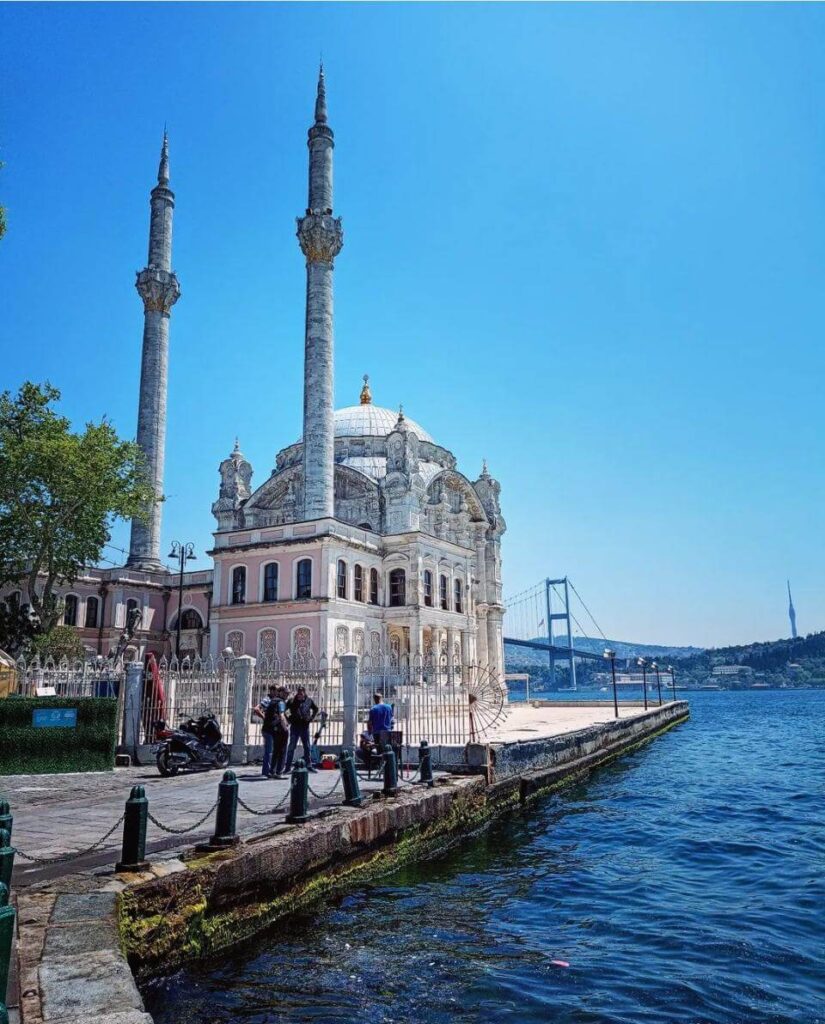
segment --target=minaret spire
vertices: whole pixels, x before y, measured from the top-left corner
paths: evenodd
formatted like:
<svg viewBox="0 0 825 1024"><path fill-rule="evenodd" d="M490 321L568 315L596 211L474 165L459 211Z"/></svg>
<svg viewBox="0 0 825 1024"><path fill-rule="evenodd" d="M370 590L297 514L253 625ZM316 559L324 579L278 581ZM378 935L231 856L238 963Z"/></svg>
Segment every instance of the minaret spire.
<svg viewBox="0 0 825 1024"><path fill-rule="evenodd" d="M306 261L307 279L305 332L304 399L304 519L332 518L334 514L334 398L333 262L344 244L341 220L332 216L333 198L333 159L334 135L328 124L324 70L320 67L315 110L315 122L308 132L309 164L308 202L305 216L297 219L297 236Z"/></svg>
<svg viewBox="0 0 825 1024"><path fill-rule="evenodd" d="M792 638L796 639L798 635L797 630L795 609L792 600L790 584L788 579L787 583L789 602L789 607L788 612L790 621Z"/></svg>
<svg viewBox="0 0 825 1024"><path fill-rule="evenodd" d="M157 497L147 511L146 521L133 520L127 565L134 568L159 571L164 568L160 558L161 512L165 454L169 326L171 309L180 296L180 287L171 265L174 194L169 187L169 157L168 136L164 129L157 184L151 191L148 266L137 274L136 287L144 305L144 322L137 430L136 440L144 455L148 477Z"/></svg>

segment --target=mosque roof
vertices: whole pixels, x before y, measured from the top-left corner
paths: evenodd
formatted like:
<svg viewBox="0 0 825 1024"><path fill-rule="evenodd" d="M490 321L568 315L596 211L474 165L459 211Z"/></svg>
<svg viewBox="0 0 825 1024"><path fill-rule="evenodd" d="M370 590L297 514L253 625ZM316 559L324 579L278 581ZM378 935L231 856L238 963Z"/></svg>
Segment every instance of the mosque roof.
<svg viewBox="0 0 825 1024"><path fill-rule="evenodd" d="M366 436L385 437L393 431L398 420L398 412L371 404L371 402L336 410L334 414L334 437L343 437ZM405 414L406 426L421 440L434 443L430 434Z"/></svg>

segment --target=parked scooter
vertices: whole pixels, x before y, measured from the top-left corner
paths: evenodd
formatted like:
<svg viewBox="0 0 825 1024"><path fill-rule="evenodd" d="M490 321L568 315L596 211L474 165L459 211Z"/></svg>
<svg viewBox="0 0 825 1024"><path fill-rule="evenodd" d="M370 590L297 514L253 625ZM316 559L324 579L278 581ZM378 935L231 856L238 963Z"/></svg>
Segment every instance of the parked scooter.
<svg viewBox="0 0 825 1024"><path fill-rule="evenodd" d="M158 770L163 777L174 776L181 769L209 768L213 767L226 768L230 760L230 747L222 741L222 733L216 717L213 713L207 712L196 720L191 718L182 721L178 730L168 729L163 721L156 722L156 738L161 741L156 750Z"/></svg>

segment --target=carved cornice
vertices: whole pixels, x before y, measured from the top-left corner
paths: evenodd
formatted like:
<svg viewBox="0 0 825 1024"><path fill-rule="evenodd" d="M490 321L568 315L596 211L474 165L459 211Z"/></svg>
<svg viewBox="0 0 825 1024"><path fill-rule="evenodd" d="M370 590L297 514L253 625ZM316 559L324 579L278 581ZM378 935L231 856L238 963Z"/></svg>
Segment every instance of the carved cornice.
<svg viewBox="0 0 825 1024"><path fill-rule="evenodd" d="M343 245L343 232L341 220L330 215L310 212L305 216L297 219L297 235L301 249L309 263L319 262L332 264Z"/></svg>
<svg viewBox="0 0 825 1024"><path fill-rule="evenodd" d="M150 266L137 273L136 288L143 301L145 310L162 312L168 314L173 306L179 299L181 292L178 280L173 272L166 272Z"/></svg>

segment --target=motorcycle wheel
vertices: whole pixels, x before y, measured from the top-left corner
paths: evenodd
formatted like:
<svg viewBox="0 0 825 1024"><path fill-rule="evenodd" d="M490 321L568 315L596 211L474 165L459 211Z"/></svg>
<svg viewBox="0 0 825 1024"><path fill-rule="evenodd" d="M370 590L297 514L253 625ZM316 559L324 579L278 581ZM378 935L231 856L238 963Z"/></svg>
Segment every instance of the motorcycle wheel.
<svg viewBox="0 0 825 1024"><path fill-rule="evenodd" d="M158 753L157 758L157 766L161 776L166 777L175 776L179 769L179 765L170 759L170 754L169 750L165 748Z"/></svg>
<svg viewBox="0 0 825 1024"><path fill-rule="evenodd" d="M230 748L225 744L221 744L215 755L215 763L218 768L225 768L229 765L230 759Z"/></svg>

